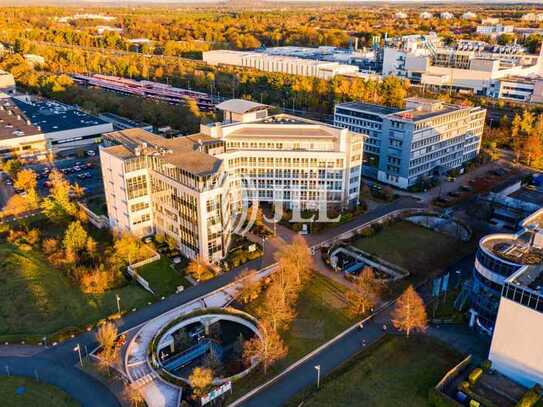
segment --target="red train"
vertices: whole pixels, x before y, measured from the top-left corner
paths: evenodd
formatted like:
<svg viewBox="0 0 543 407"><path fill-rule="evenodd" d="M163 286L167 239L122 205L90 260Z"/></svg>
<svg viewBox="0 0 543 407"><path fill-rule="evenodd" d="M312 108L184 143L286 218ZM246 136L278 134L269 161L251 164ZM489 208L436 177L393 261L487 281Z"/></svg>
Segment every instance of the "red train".
<svg viewBox="0 0 543 407"><path fill-rule="evenodd" d="M140 81L119 77L96 74L91 76L75 74L71 76L76 83L86 86L93 86L123 94L134 95L163 101L173 104L185 103L188 99L195 100L200 110L205 111L213 110L214 104L211 96L205 93L186 89L178 88L169 85L151 81L144 80Z"/></svg>

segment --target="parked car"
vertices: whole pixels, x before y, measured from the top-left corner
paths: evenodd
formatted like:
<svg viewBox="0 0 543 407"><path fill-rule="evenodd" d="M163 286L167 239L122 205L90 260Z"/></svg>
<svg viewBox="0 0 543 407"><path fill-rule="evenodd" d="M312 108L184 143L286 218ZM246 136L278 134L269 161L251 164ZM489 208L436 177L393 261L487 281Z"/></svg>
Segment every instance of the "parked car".
<svg viewBox="0 0 543 407"><path fill-rule="evenodd" d="M473 190L472 189L471 187L466 185L462 185L461 187L460 185L460 189L465 192L469 192Z"/></svg>
<svg viewBox="0 0 543 407"><path fill-rule="evenodd" d="M93 150L87 150L86 152L87 156L92 157L94 157L96 154L97 153Z"/></svg>

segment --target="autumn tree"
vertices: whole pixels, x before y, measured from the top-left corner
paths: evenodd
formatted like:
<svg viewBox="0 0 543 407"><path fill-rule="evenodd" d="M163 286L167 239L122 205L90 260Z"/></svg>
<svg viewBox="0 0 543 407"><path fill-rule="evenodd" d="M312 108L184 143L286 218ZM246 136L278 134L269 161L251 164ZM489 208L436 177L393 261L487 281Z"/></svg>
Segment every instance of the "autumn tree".
<svg viewBox="0 0 543 407"><path fill-rule="evenodd" d="M130 384L126 384L123 390L122 395L123 397L131 406L136 407L141 406L139 405L144 405L144 398L140 390Z"/></svg>
<svg viewBox="0 0 543 407"><path fill-rule="evenodd" d="M197 281L201 281L209 273L209 269L208 264L199 256L192 260L191 260L187 267L186 271Z"/></svg>
<svg viewBox="0 0 543 407"><path fill-rule="evenodd" d="M0 213L3 217L6 216L16 216L16 217L33 209L31 205L27 199L19 194L14 194L16 195L11 196L4 207Z"/></svg>
<svg viewBox="0 0 543 407"><path fill-rule="evenodd" d="M70 217L76 216L77 212L77 205L70 199L70 185L61 172L55 170L50 173L49 180L51 185L50 193L42 202L43 213L49 218L54 221L60 221Z"/></svg>
<svg viewBox="0 0 543 407"><path fill-rule="evenodd" d="M129 233L124 233L117 236L114 242L114 256L121 262L125 264L131 264L136 263L140 256L141 256L140 252L142 247L141 241L135 236Z"/></svg>
<svg viewBox="0 0 543 407"><path fill-rule="evenodd" d="M257 271L253 269L248 270L244 270L237 276L236 280L238 289L236 295L237 298L241 303L246 304L257 298L260 293L262 289L262 285L259 278Z"/></svg>
<svg viewBox="0 0 543 407"><path fill-rule="evenodd" d="M14 181L14 185L16 189L20 189L28 192L30 190L36 188L37 184L37 177L35 172L31 169L23 169L18 171Z"/></svg>
<svg viewBox="0 0 543 407"><path fill-rule="evenodd" d="M376 279L374 271L371 267L364 267L361 273L355 281L355 289L351 290L347 292L347 299L349 306L349 312L354 316L364 315L368 309L373 307L378 303L380 296L382 286L380 282Z"/></svg>
<svg viewBox="0 0 543 407"><path fill-rule="evenodd" d="M194 396L200 397L207 393L211 386L213 381L214 375L213 371L209 368L195 367L189 377L189 382L193 390Z"/></svg>
<svg viewBox="0 0 543 407"><path fill-rule="evenodd" d="M267 369L274 363L287 355L288 349L279 335L268 322L264 321L259 326L260 336L256 336L244 342L243 355L243 359L247 365L251 365L256 362L262 363L264 371L264 374L267 374Z"/></svg>
<svg viewBox="0 0 543 407"><path fill-rule="evenodd" d="M70 223L65 233L63 241L63 245L66 251L66 255L67 259L73 262L77 259L80 253L87 248L89 237L87 231L83 227L79 221L75 221Z"/></svg>
<svg viewBox="0 0 543 407"><path fill-rule="evenodd" d="M109 367L118 360L119 355L115 343L118 332L117 327L114 323L110 322L104 322L98 329L96 334L96 338L101 347L101 351L99 355L99 359L101 362L101 367L107 369L109 372Z"/></svg>
<svg viewBox="0 0 543 407"><path fill-rule="evenodd" d="M425 331L427 327L427 315L425 306L423 301L411 284L398 299L392 314L392 322L395 328L406 333L408 337L412 331Z"/></svg>
<svg viewBox="0 0 543 407"><path fill-rule="evenodd" d="M278 280L274 280L266 290L265 297L262 306L257 309L256 314L260 319L269 323L272 328L276 331L285 327L294 320L296 313L294 307L294 303L291 298L285 297L283 288Z"/></svg>

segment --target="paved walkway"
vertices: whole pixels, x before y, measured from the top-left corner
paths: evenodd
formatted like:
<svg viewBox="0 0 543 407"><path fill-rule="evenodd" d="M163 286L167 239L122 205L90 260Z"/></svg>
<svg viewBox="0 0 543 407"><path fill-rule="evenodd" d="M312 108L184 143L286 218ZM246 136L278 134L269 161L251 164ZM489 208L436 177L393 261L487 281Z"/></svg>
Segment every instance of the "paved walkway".
<svg viewBox="0 0 543 407"><path fill-rule="evenodd" d="M67 393L77 401L83 407L120 407L120 403L107 387L95 379L78 369L72 365L65 365L53 362L51 360L38 357L0 357L0 375L25 376L33 378L58 387Z"/></svg>

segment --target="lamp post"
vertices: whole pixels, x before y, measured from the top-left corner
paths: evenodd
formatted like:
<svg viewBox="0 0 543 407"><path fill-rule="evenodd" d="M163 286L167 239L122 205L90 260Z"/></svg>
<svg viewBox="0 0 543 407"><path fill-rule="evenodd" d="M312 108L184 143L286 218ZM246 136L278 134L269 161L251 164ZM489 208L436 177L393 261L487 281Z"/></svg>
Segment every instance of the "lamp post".
<svg viewBox="0 0 543 407"><path fill-rule="evenodd" d="M316 365L315 368L317 372L317 389L321 388L320 387L320 373L321 367L320 365Z"/></svg>
<svg viewBox="0 0 543 407"><path fill-rule="evenodd" d="M79 356L79 359L81 367L83 367L82 357L81 353L81 349L80 344L76 344L78 345L74 348L74 352L77 351Z"/></svg>
<svg viewBox="0 0 543 407"><path fill-rule="evenodd" d="M118 311L119 316L119 318L121 314L120 303L120 298L119 294L116 294L116 299Z"/></svg>

